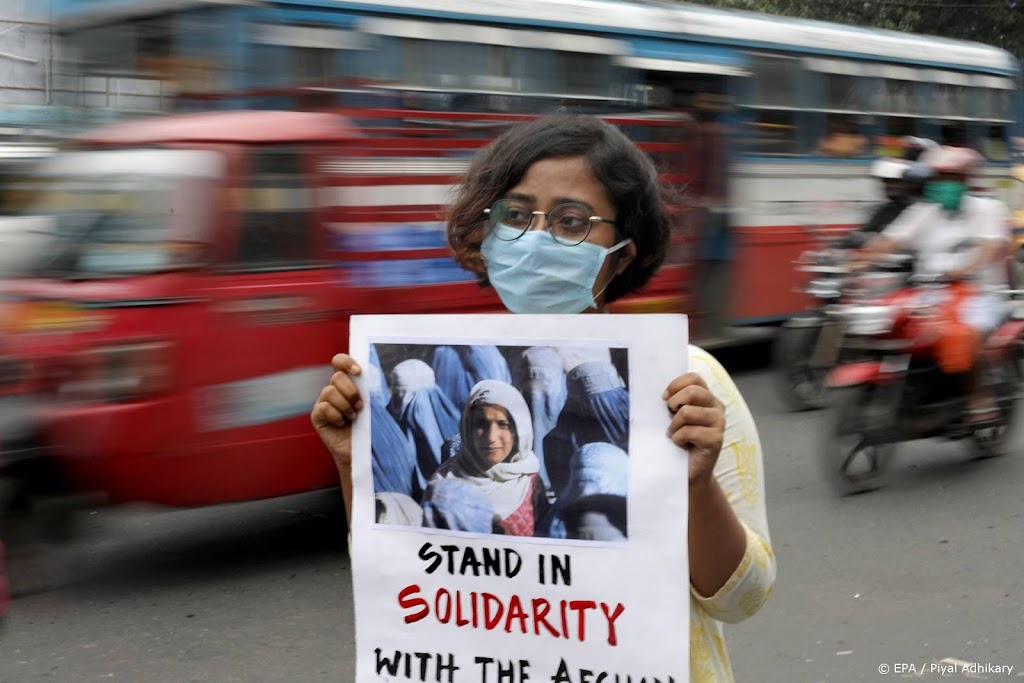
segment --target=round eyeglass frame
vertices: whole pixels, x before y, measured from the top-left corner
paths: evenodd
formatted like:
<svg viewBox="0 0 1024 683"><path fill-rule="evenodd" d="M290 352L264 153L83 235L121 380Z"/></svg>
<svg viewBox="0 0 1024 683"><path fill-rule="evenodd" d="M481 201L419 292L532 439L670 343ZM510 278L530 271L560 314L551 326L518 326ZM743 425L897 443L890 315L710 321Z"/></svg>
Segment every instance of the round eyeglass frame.
<svg viewBox="0 0 1024 683"><path fill-rule="evenodd" d="M557 236L552 229L551 216L557 211L566 207L578 207L584 209L586 213L592 213L593 209L587 204L580 202L564 202L556 205L547 212L539 211L531 211L530 222L516 236L510 239L504 238L494 230L499 225L496 221L498 212L494 209L500 205L518 201L509 199L498 199L490 207L484 210L484 214L488 216L488 226L498 239L510 242L518 239L527 232L532 230L536 216L544 216L546 232L550 235L555 242L564 246L576 246L586 241L595 223L609 223L614 225L616 221L593 215L588 215L589 223L587 229L582 238L570 240ZM504 226L515 230L519 229L511 226Z"/></svg>

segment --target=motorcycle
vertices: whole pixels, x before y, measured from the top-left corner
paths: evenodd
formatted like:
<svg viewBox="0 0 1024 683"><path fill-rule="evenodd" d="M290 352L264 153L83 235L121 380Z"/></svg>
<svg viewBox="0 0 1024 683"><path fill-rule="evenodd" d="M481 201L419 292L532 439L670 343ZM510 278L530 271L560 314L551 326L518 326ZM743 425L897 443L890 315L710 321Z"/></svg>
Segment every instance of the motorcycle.
<svg viewBox="0 0 1024 683"><path fill-rule="evenodd" d="M802 291L816 303L812 308L783 322L777 332L773 350L773 363L776 370L776 385L780 395L792 410L801 411L825 408L829 405L830 395L827 384L828 372L837 360L844 335L842 320L830 312L846 299L851 288L873 292L890 291L903 285L910 269L911 257L900 254L878 264L874 272L854 275L847 269L848 249L827 249L804 253L796 269L813 275Z"/></svg>
<svg viewBox="0 0 1024 683"><path fill-rule="evenodd" d="M1004 453L1022 380L1020 365L1024 340L1024 310L1019 306L1022 291L1006 291L1007 314L997 329L986 338L975 361L981 363L981 390L991 392L996 405L992 416L982 421L971 421L967 409L971 396L964 376L945 374L937 362L936 345L948 320L942 307L949 302L951 283L943 278L914 275L907 286L875 298L864 297L833 309L832 314L845 326L844 357L828 374L829 389L834 393L835 412L822 444L821 462L825 477L841 496L883 487L897 443L935 437L953 440L971 439L977 457L991 457Z"/></svg>

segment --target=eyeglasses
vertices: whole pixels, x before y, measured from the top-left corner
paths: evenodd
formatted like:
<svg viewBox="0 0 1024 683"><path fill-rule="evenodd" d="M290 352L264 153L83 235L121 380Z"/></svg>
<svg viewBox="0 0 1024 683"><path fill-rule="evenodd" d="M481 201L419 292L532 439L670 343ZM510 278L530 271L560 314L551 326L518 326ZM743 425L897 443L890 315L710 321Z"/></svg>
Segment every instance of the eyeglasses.
<svg viewBox="0 0 1024 683"><path fill-rule="evenodd" d="M536 216L545 216L547 230L555 241L566 246L575 246L585 241L594 223L613 223L615 221L592 215L593 209L584 203L568 202L556 205L549 212L533 211L524 202L513 199L501 199L494 202L490 208L483 211L488 217L489 227L496 237L505 241L515 241L531 228ZM499 226L507 229L498 230Z"/></svg>

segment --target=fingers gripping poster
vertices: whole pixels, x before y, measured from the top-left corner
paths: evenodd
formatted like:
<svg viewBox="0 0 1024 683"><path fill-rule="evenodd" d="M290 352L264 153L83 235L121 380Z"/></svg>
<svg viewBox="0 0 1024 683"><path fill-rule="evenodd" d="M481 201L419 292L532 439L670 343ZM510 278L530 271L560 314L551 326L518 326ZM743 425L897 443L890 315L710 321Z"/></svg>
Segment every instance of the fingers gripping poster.
<svg viewBox="0 0 1024 683"><path fill-rule="evenodd" d="M357 683L412 681L450 683L686 683L689 669L689 587L687 546L687 459L666 435L671 417L662 395L672 379L686 372L686 317L671 315L501 315L464 316L357 316L352 318L350 352L364 371L356 380L366 405L353 427L352 561L356 615Z"/></svg>

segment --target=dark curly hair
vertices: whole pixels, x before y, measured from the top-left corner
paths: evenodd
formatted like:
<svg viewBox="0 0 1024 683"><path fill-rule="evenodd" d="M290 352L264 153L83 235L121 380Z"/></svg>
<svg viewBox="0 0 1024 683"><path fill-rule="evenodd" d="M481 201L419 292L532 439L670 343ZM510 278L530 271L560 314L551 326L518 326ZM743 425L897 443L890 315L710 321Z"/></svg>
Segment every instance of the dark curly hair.
<svg viewBox="0 0 1024 683"><path fill-rule="evenodd" d="M651 277L665 258L670 238L670 221L664 200L667 190L659 185L654 163L617 128L593 116L565 113L557 113L512 126L478 154L465 176L447 216L447 237L455 258L464 268L478 274L482 285L488 283L480 248L487 231L484 210L518 184L534 163L549 158L584 157L616 209L616 231L620 238L632 238L638 255L620 275L612 279L605 292L605 301L611 302L642 287Z"/></svg>

